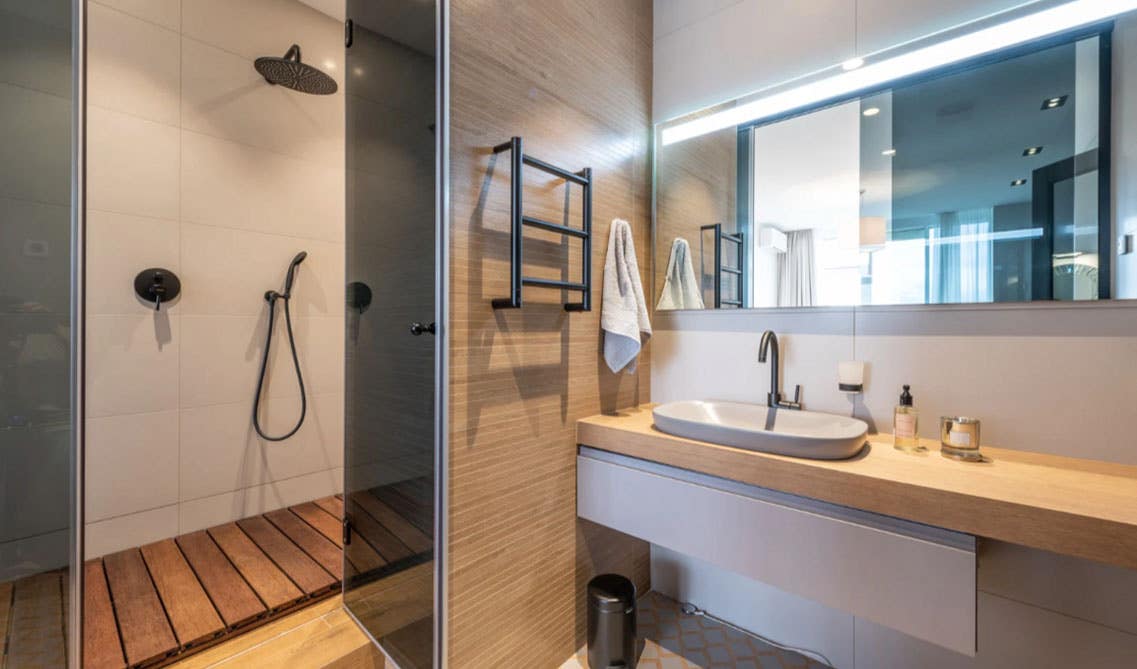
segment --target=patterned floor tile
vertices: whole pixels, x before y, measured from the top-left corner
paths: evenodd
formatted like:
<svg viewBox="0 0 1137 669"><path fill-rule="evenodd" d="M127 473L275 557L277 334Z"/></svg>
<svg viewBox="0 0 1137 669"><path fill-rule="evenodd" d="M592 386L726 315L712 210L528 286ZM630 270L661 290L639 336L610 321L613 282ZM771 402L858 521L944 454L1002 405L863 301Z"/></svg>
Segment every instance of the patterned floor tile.
<svg viewBox="0 0 1137 669"><path fill-rule="evenodd" d="M798 654L778 649L750 635L720 623L706 616L682 614L679 603L652 591L639 599L637 606L637 632L643 646L636 669L826 669L824 665ZM587 669L586 649L582 648L578 654L560 669Z"/></svg>

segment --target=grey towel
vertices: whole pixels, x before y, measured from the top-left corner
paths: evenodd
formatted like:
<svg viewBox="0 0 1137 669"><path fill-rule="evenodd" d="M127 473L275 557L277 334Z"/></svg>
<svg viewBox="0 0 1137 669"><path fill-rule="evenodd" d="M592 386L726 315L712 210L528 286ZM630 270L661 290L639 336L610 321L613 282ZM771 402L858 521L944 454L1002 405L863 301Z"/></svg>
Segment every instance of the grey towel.
<svg viewBox="0 0 1137 669"><path fill-rule="evenodd" d="M649 338L652 332L642 286L630 225L625 220L613 219L611 226L605 265L601 325L604 332L604 355L606 363L615 374L624 369L630 374L635 371L637 358L643 342Z"/></svg>

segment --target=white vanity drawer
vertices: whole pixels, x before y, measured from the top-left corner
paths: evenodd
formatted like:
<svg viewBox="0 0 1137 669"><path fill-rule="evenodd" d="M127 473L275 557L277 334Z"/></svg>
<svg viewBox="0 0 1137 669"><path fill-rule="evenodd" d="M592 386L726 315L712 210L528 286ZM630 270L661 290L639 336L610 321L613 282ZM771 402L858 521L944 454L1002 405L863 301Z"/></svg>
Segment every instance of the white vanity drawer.
<svg viewBox="0 0 1137 669"><path fill-rule="evenodd" d="M578 516L864 618L967 655L976 654L976 561L974 537L644 461L583 447L577 461Z"/></svg>

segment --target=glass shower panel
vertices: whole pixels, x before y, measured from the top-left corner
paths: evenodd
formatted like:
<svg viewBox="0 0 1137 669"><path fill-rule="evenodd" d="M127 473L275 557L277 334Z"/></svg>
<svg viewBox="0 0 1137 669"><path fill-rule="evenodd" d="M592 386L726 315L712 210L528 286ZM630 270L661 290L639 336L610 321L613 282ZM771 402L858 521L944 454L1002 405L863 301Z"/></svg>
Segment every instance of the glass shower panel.
<svg viewBox="0 0 1137 669"><path fill-rule="evenodd" d="M67 0L0 0L0 146L5 147L0 166L0 664L10 667L65 667L69 659L67 633L74 540L73 417L71 409L72 281L73 74L72 3Z"/></svg>
<svg viewBox="0 0 1137 669"><path fill-rule="evenodd" d="M404 669L426 668L433 665L435 429L436 173L436 6L434 2L348 0L350 28L346 62L347 156L347 277L345 506L350 540L345 545L345 604L358 621Z"/></svg>

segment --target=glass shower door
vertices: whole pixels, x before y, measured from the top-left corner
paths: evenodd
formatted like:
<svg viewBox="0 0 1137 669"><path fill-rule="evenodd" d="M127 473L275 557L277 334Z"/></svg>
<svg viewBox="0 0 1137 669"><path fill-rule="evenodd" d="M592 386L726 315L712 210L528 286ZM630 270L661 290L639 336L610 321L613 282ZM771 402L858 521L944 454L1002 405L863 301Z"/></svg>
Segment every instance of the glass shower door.
<svg viewBox="0 0 1137 669"><path fill-rule="evenodd" d="M78 175L73 157L75 117L73 50L73 4L67 0L24 2L0 0L0 144L5 148L0 165L0 663L8 667L76 666L75 635L68 632L76 565L75 464L72 354L76 325L72 317L76 296L73 290L73 180Z"/></svg>
<svg viewBox="0 0 1137 669"><path fill-rule="evenodd" d="M345 509L345 606L402 669L433 667L434 620L436 384L436 162L436 7L434 2L349 0L345 84L347 119L347 290Z"/></svg>

